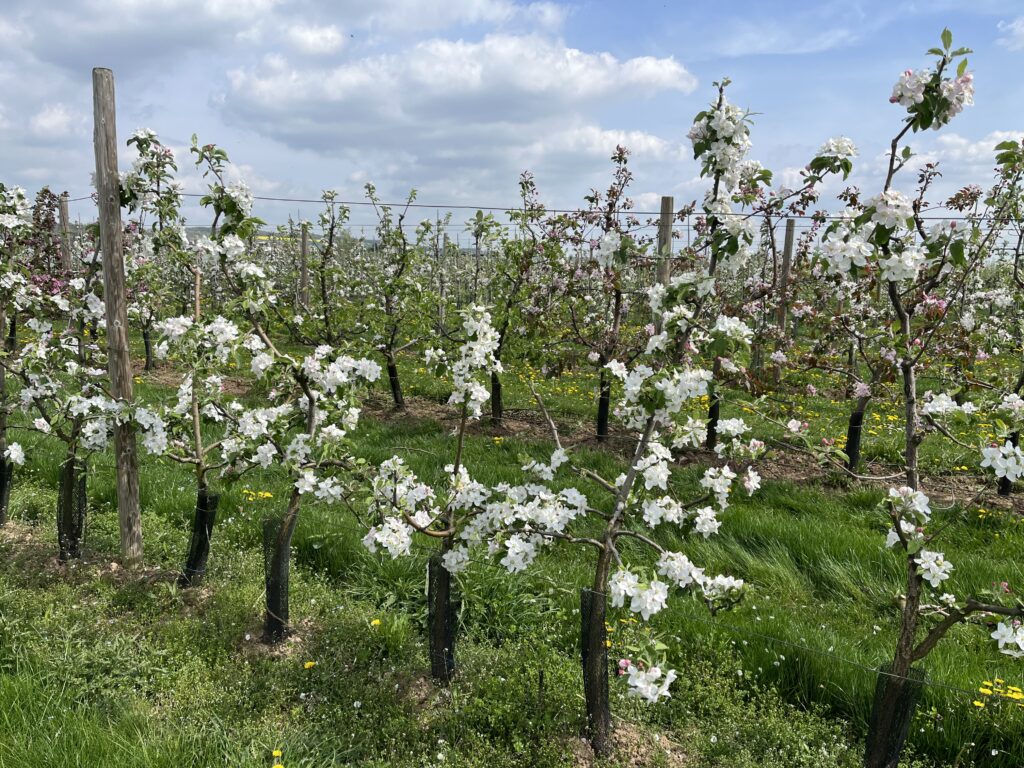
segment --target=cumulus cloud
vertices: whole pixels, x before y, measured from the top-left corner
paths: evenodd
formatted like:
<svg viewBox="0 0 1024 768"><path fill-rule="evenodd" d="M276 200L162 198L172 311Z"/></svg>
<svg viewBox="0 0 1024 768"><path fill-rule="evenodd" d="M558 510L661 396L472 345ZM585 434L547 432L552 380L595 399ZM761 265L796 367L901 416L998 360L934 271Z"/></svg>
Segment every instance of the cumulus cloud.
<svg viewBox="0 0 1024 768"><path fill-rule="evenodd" d="M939 161L955 162L992 167L995 163L995 146L1002 142L1010 140L1019 142L1024 136L1024 131L993 131L980 139L973 141L956 133L952 133L941 135L936 138L937 151L934 153Z"/></svg>
<svg viewBox="0 0 1024 768"><path fill-rule="evenodd" d="M997 24L998 29L1001 34L997 39L997 43L1002 46L1011 50L1019 50L1024 49L1024 15L1009 22L1001 21Z"/></svg>
<svg viewBox="0 0 1024 768"><path fill-rule="evenodd" d="M485 99L498 106L504 101L517 108L523 98L551 103L574 104L625 95L648 95L664 89L692 93L698 81L674 58L637 57L621 61L609 53L587 53L544 37L493 34L478 42L436 38L418 43L404 52L361 58L328 69L292 67L282 56L266 56L261 67L229 71L231 88L229 98L270 110L291 110L293 103L309 101L324 104L378 103L377 112L392 108L384 105L397 102L396 109L406 111L438 99L450 102Z"/></svg>
<svg viewBox="0 0 1024 768"><path fill-rule="evenodd" d="M344 39L338 28L333 25L324 26L308 25L294 25L288 29L287 36L292 45L300 52L314 55L335 53L343 46Z"/></svg>
<svg viewBox="0 0 1024 768"><path fill-rule="evenodd" d="M435 179L447 199L475 194L493 200L496 187L514 193L516 177L526 168L538 170L538 182L564 185L569 178L580 192L605 182L607 160L619 143L631 149L638 164L681 161L685 154L679 143L630 125L628 108L617 121L626 126L602 126L594 113L610 107L628 107L656 94L689 95L698 81L676 58L645 56L622 58L600 51L584 51L542 33L517 34L494 32L475 40L431 37L394 52L352 57L326 66L272 52L254 66L234 68L228 74L228 86L217 102L226 120L297 149L330 156L351 167L348 178L368 176L396 193L414 185L427 195Z"/></svg>
<svg viewBox="0 0 1024 768"><path fill-rule="evenodd" d="M37 137L45 139L55 139L69 137L72 133L76 119L64 104L58 103L45 106L30 119L30 127L33 134Z"/></svg>

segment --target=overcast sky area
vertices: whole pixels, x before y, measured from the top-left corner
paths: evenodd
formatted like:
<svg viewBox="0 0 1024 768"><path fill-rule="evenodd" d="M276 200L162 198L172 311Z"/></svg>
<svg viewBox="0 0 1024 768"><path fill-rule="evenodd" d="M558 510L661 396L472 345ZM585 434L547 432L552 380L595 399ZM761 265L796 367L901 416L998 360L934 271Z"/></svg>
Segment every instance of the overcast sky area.
<svg viewBox="0 0 1024 768"><path fill-rule="evenodd" d="M823 141L836 134L852 137L861 152L851 183L876 191L888 143L900 127L902 110L887 100L901 70L926 66L944 25L953 29L955 45L971 46L977 102L941 131L913 137L920 158L939 161L944 174L939 193L990 182L994 144L1024 133L1024 3L1008 1L820 2L514 2L510 0L339 0L4 0L0 27L0 180L35 191L43 185L78 196L89 194L93 165L91 67L111 67L116 77L119 144L139 127L151 128L175 150L187 192L202 190L187 150L191 134L224 147L256 195L316 199L323 189L336 189L341 200L362 200L364 183L372 180L384 200L400 199L414 186L422 203L504 207L517 203L519 173L533 171L544 202L553 207L578 208L590 188L608 186L613 148L621 143L631 150L632 194L640 210L657 210L659 195L674 194L677 206L704 193L686 136L694 115L714 97L713 81L728 75L730 100L755 112L751 156L776 172L777 183L790 184ZM256 214L276 225L291 216L315 218L317 204L256 202ZM205 224L210 218L190 200L185 211L190 224ZM91 220L95 210L88 201L72 204L73 214ZM372 211L355 208L353 224L370 224ZM408 218L432 218L433 210L420 209ZM120 161L125 170L133 157L125 148ZM472 212L458 210L454 220L461 224ZM821 207L839 207L826 195Z"/></svg>

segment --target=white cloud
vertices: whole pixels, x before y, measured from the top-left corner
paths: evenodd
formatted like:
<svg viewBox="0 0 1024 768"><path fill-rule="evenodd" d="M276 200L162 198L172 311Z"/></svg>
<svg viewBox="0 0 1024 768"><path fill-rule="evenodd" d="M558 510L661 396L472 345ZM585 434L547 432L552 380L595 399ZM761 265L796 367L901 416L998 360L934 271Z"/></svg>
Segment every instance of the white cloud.
<svg viewBox="0 0 1024 768"><path fill-rule="evenodd" d="M295 25L288 29L287 36L292 45L302 53L314 55L334 53L340 49L345 41L337 26Z"/></svg>
<svg viewBox="0 0 1024 768"><path fill-rule="evenodd" d="M846 27L837 27L821 29L802 29L792 26L788 21L785 25L770 21L752 22L741 22L727 27L727 32L714 47L721 55L729 57L770 54L809 54L825 52L854 42L859 37L854 30Z"/></svg>
<svg viewBox="0 0 1024 768"><path fill-rule="evenodd" d="M997 26L1002 35L996 39L998 44L1011 50L1017 50L1024 49L1024 15L1009 22L1000 21Z"/></svg>
<svg viewBox="0 0 1024 768"><path fill-rule="evenodd" d="M44 139L52 139L65 138L72 134L76 122L78 122L72 114L64 104L58 103L45 106L31 118L30 123L31 132L37 137Z"/></svg>
<svg viewBox="0 0 1024 768"><path fill-rule="evenodd" d="M523 156L541 159L547 155L562 153L570 153L599 158L609 158L617 146L625 146L635 155L655 160L679 160L684 156L685 148L681 145L674 145L659 137L643 131L604 130L595 125L587 124L565 129L539 138L523 150Z"/></svg>
<svg viewBox="0 0 1024 768"><path fill-rule="evenodd" d="M956 133L951 133L938 136L936 140L937 147L935 153L936 159L940 161L961 163L973 165L981 165L987 168L995 166L995 146L999 143L1010 140L1019 141L1024 137L1024 131L993 131L979 140L972 141Z"/></svg>
<svg viewBox="0 0 1024 768"><path fill-rule="evenodd" d="M374 30L426 32L460 26L482 25L491 27L520 25L550 30L557 29L563 24L568 12L564 7L551 2L535 2L524 5L508 0L380 0L375 3L357 3L369 12L363 18L359 18L360 8L351 8L359 22Z"/></svg>
<svg viewBox="0 0 1024 768"><path fill-rule="evenodd" d="M637 57L621 61L609 53L587 53L543 37L493 34L478 42L434 38L419 43L401 53L366 57L328 69L291 67L281 56L265 57L262 68L233 70L229 74L233 99L272 110L291 109L293 104L306 101L341 104L376 102L378 112L403 113L440 98L446 102L484 101L500 108L503 103L518 107L525 100L550 106L557 104L564 106L625 96L647 95L667 89L689 94L696 87L697 79L673 58Z"/></svg>

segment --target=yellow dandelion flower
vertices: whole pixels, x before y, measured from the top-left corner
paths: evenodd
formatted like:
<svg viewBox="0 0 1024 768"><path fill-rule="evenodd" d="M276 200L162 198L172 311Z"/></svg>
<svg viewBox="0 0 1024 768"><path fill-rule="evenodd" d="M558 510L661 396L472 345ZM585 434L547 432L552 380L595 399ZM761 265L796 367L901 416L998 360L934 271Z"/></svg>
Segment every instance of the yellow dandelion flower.
<svg viewBox="0 0 1024 768"><path fill-rule="evenodd" d="M304 664L304 669L308 670L312 668L316 665L316 661L306 661Z"/></svg>
<svg viewBox="0 0 1024 768"><path fill-rule="evenodd" d="M380 626L381 622L380 618L376 618L371 621L371 626L375 627Z"/></svg>
<svg viewBox="0 0 1024 768"><path fill-rule="evenodd" d="M283 753L281 749L274 749L272 752L272 756L276 758L277 758L281 757Z"/></svg>
<svg viewBox="0 0 1024 768"><path fill-rule="evenodd" d="M976 700L972 702L975 707L980 708L984 708L986 703Z"/></svg>

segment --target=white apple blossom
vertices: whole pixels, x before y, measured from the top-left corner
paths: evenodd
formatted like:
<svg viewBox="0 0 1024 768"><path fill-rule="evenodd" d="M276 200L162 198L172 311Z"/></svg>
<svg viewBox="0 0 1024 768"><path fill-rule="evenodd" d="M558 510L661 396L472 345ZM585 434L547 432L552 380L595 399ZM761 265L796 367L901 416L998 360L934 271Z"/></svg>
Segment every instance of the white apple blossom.
<svg viewBox="0 0 1024 768"><path fill-rule="evenodd" d="M16 442L12 442L7 446L3 457L15 465L24 465L25 461L25 454L24 450L20 444Z"/></svg>

